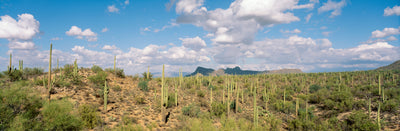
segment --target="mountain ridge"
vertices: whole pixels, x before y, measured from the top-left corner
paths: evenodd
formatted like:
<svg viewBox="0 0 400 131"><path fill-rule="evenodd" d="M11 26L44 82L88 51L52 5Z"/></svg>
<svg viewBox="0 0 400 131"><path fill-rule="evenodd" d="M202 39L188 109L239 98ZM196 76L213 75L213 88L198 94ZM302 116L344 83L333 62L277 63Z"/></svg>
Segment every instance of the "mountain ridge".
<svg viewBox="0 0 400 131"><path fill-rule="evenodd" d="M297 73L304 73L299 69L285 69L273 70L257 71L249 70L245 70L239 69L241 68L237 66L233 68L220 69L216 70L215 70L211 68L207 68L199 66L198 66L194 72L184 76L193 76L199 73L200 74L206 76L211 75L216 76L228 74L233 75L244 75L263 74L278 74Z"/></svg>

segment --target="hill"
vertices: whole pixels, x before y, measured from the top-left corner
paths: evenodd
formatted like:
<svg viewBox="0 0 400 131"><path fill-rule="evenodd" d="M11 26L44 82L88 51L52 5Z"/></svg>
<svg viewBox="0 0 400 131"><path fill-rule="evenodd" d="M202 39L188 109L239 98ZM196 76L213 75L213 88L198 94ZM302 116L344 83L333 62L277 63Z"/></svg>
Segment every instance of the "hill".
<svg viewBox="0 0 400 131"><path fill-rule="evenodd" d="M210 75L214 76L218 76L227 74L234 75L245 75L264 74L280 74L299 73L304 73L299 69L283 69L267 71L262 71L244 70L240 69L240 67L236 66L237 67L215 70L210 68L198 67L197 68L194 72L185 76L192 76L197 74L198 73L199 73L206 76Z"/></svg>
<svg viewBox="0 0 400 131"><path fill-rule="evenodd" d="M400 60L398 60L393 63L389 65L377 68L376 70L400 70Z"/></svg>

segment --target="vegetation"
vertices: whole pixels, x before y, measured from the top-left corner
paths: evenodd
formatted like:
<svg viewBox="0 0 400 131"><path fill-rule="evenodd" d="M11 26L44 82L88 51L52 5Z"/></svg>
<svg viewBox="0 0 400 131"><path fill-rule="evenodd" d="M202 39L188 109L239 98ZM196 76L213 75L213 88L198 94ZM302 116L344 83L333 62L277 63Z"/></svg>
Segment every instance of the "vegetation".
<svg viewBox="0 0 400 131"><path fill-rule="evenodd" d="M60 72L54 69L51 79L39 68L23 68L21 60L20 68L0 73L0 130L107 130L267 130L398 130L400 115L400 70L380 70L345 72L282 74L228 75L214 77L197 75L189 77L183 77L169 78L164 76L166 70L164 67L161 78L153 78L151 72L143 72L143 78L129 76L125 76L122 69L103 69L95 64L90 68L77 68L77 63L64 65ZM48 85L49 81L52 87L50 91L51 99L47 101Z"/></svg>

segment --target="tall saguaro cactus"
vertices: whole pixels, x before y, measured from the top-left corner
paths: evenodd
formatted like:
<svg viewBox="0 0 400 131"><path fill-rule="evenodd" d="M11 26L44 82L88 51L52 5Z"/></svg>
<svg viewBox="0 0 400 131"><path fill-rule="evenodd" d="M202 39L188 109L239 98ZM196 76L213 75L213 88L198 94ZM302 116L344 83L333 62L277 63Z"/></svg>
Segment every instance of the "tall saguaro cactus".
<svg viewBox="0 0 400 131"><path fill-rule="evenodd" d="M107 81L105 81L104 92L104 112L107 112L107 108L108 94Z"/></svg>
<svg viewBox="0 0 400 131"><path fill-rule="evenodd" d="M52 57L52 43L50 46L49 63L48 79L48 90L49 88L48 94L49 92L48 97L49 102L50 104L51 92L51 87L52 89L51 84L51 65L52 61L51 63Z"/></svg>
<svg viewBox="0 0 400 131"><path fill-rule="evenodd" d="M161 105L161 108L163 108L164 100L164 78L165 80L164 75L164 68L165 68L163 63L162 73L162 77L161 88L161 103L160 101Z"/></svg>
<svg viewBox="0 0 400 131"><path fill-rule="evenodd" d="M146 75L146 78L149 80L150 79L149 74L149 65L148 68Z"/></svg>
<svg viewBox="0 0 400 131"><path fill-rule="evenodd" d="M11 73L12 71L12 54L10 52L10 58L9 63L8 72Z"/></svg>

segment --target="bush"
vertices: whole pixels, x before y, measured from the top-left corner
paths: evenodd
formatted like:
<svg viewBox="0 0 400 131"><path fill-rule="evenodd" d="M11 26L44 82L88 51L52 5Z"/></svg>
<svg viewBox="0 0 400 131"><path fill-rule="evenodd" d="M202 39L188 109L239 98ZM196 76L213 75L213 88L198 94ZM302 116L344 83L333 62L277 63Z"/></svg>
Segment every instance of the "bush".
<svg viewBox="0 0 400 131"><path fill-rule="evenodd" d="M352 114L345 120L347 125L346 127L349 128L344 130L378 130L378 125L366 114L361 111L354 111L356 112L352 112Z"/></svg>
<svg viewBox="0 0 400 131"><path fill-rule="evenodd" d="M116 75L117 77L121 78L125 78L124 70L119 68L114 69L116 70L110 68L106 68L105 71L108 72L109 72Z"/></svg>
<svg viewBox="0 0 400 131"><path fill-rule="evenodd" d="M175 94L174 93L170 93L168 97L168 104L167 108L169 108L175 106Z"/></svg>
<svg viewBox="0 0 400 131"><path fill-rule="evenodd" d="M200 108L192 104L187 106L186 106L182 108L182 114L190 117L198 117L200 112Z"/></svg>
<svg viewBox="0 0 400 131"><path fill-rule="evenodd" d="M38 116L40 112L40 108L42 107L42 101L40 97L32 88L26 87L27 83L24 81L20 81L18 82L14 82L10 87L0 88L0 130L8 130L12 125L16 126L20 125L20 128L31 129L35 127L38 122L32 120Z"/></svg>
<svg viewBox="0 0 400 131"><path fill-rule="evenodd" d="M197 91L197 96L200 97L204 97L205 95L204 91L200 90Z"/></svg>
<svg viewBox="0 0 400 131"><path fill-rule="evenodd" d="M226 112L226 105L220 102L215 102L213 103L212 104L212 114L219 117Z"/></svg>
<svg viewBox="0 0 400 131"><path fill-rule="evenodd" d="M94 65L91 67L92 72L97 73L103 71L103 70L100 66Z"/></svg>
<svg viewBox="0 0 400 131"><path fill-rule="evenodd" d="M97 112L95 111L97 110L95 106L89 105L81 105L79 108L79 114L83 122L83 126L89 129L92 129L101 123L101 119Z"/></svg>
<svg viewBox="0 0 400 131"><path fill-rule="evenodd" d="M114 91L119 92L123 89L118 85L111 87L113 90Z"/></svg>
<svg viewBox="0 0 400 131"><path fill-rule="evenodd" d="M88 78L90 82L91 82L100 88L103 87L104 87L107 75L107 73L103 71L102 71L100 72L99 72L95 75L89 76Z"/></svg>
<svg viewBox="0 0 400 131"><path fill-rule="evenodd" d="M44 71L43 69L35 67L36 68L24 68L23 73L25 76L31 76L42 75Z"/></svg>
<svg viewBox="0 0 400 131"><path fill-rule="evenodd" d="M148 81L141 81L138 83L138 87L143 91L147 91L146 92L149 90L148 85Z"/></svg>
<svg viewBox="0 0 400 131"><path fill-rule="evenodd" d="M322 87L318 85L311 85L309 88L309 92L312 93L313 93L321 89L322 89Z"/></svg>
<svg viewBox="0 0 400 131"><path fill-rule="evenodd" d="M144 98L140 96L136 96L135 99L136 103L139 104L145 104L145 99Z"/></svg>
<svg viewBox="0 0 400 131"><path fill-rule="evenodd" d="M385 112L394 112L398 109L399 105L399 102L395 102L397 101L395 99L392 99L384 101L383 105L381 106L381 110Z"/></svg>
<svg viewBox="0 0 400 131"><path fill-rule="evenodd" d="M66 64L65 66L64 64L63 73L66 77L71 77L72 75L73 70L74 66L75 65L70 64Z"/></svg>
<svg viewBox="0 0 400 131"><path fill-rule="evenodd" d="M73 110L73 105L69 102L66 100L59 100L57 101L53 101L52 100L50 104L45 104L41 113L42 115L42 123L43 121L42 129L45 130L80 130L82 127L82 122L78 115L77 115L72 112Z"/></svg>
<svg viewBox="0 0 400 131"><path fill-rule="evenodd" d="M18 70L14 70L8 74L8 76L10 80L10 81L14 81L21 80L23 79L22 75L22 71Z"/></svg>
<svg viewBox="0 0 400 131"><path fill-rule="evenodd" d="M149 78L147 78L147 72L143 72L142 75L145 80L151 80L153 76L154 75L149 72Z"/></svg>

